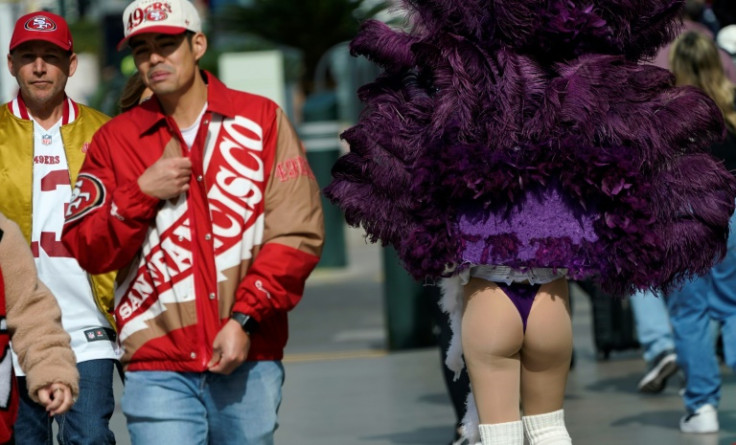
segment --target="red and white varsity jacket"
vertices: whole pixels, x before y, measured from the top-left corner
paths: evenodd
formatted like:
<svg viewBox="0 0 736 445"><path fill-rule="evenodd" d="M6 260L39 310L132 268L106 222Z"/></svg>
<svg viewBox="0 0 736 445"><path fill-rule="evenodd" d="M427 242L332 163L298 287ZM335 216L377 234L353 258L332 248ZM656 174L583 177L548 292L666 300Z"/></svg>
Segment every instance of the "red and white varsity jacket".
<svg viewBox="0 0 736 445"><path fill-rule="evenodd" d="M205 371L211 356L214 337L233 311L244 312L258 321L258 329L252 333L249 360L281 360L288 335L287 312L299 302L308 276L319 260L324 234L319 188L305 156L303 147L284 113L270 99L229 89L208 72L202 72L208 85L208 104L192 149L181 151L193 161L189 192L176 199L161 201L142 193L136 181L147 168L161 157L172 138L186 147L176 123L162 112L157 100L151 100L111 120L95 134L76 183L64 230L63 241L82 266L91 273L119 270L115 301L115 319L124 350L123 362L129 370Z"/></svg>

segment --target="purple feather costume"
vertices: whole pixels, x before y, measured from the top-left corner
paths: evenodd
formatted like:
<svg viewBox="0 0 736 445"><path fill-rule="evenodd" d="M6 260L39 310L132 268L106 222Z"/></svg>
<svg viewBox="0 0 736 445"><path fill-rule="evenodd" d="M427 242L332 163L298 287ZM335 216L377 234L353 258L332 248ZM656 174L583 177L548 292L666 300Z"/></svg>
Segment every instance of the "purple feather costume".
<svg viewBox="0 0 736 445"><path fill-rule="evenodd" d="M365 228L370 240L393 245L407 270L418 280L432 279L456 273L471 264L507 265L516 268L565 268L572 279L593 278L611 293L622 295L644 288L667 290L683 279L706 271L723 255L736 193L734 177L704 150L725 134L720 112L709 98L694 88L676 88L670 72L639 62L669 40L683 0L404 0L413 20L409 32L395 30L377 21L367 21L351 44L352 53L364 55L385 69L376 80L358 92L366 106L358 123L342 134L352 149L333 166L333 182L324 190L327 196L344 210L348 224Z"/></svg>

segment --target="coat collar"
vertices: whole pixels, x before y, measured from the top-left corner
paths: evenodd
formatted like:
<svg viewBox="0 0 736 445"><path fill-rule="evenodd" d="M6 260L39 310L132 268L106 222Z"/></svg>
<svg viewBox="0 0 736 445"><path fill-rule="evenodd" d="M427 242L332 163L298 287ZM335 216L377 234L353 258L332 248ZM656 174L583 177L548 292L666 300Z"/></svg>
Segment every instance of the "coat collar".
<svg viewBox="0 0 736 445"><path fill-rule="evenodd" d="M62 111L62 126L73 122L79 115L79 108L78 104L65 95L64 98L64 105ZM21 94L19 93L17 97L7 104L12 114L21 119L28 120L32 120Z"/></svg>
<svg viewBox="0 0 736 445"><path fill-rule="evenodd" d="M166 116L161 108L159 101L155 99L155 95L140 105L130 110L125 114L136 126L139 130L141 134L147 133L161 125L166 125ZM224 116L231 117L236 114L236 110L231 101L227 100L229 89L213 75L206 70L202 70L201 73L207 86L207 112L212 112L220 114Z"/></svg>

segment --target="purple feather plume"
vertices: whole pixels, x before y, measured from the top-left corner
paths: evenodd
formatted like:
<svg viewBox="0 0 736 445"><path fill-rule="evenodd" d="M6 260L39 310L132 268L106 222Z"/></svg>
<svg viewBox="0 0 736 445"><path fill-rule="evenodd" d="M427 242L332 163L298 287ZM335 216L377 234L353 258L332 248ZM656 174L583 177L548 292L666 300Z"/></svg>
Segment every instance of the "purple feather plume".
<svg viewBox="0 0 736 445"><path fill-rule="evenodd" d="M370 240L394 246L408 271L418 279L436 278L470 263L504 264L516 267L565 267L572 278L595 277L606 291L626 295L641 287L668 290L686 278L705 272L724 253L729 218L734 210L736 180L705 150L724 134L723 123L715 103L694 88L676 88L670 72L638 62L670 39L682 0L464 0L404 0L414 22L406 33L375 22L367 22L351 45L352 51L378 62L386 71L357 93L366 106L357 124L342 135L352 150L333 166L333 181L324 192L344 210L348 224L364 227Z"/></svg>

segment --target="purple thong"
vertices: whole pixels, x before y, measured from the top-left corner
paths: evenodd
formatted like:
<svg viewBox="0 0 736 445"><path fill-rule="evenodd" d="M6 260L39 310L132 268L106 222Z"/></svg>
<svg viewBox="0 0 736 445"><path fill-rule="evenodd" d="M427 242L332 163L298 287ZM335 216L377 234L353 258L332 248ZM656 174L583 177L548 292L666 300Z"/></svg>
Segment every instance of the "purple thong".
<svg viewBox="0 0 736 445"><path fill-rule="evenodd" d="M501 288L516 307L522 319L524 332L525 332L530 311L536 295L542 284L513 283L509 284L501 282L495 283Z"/></svg>

